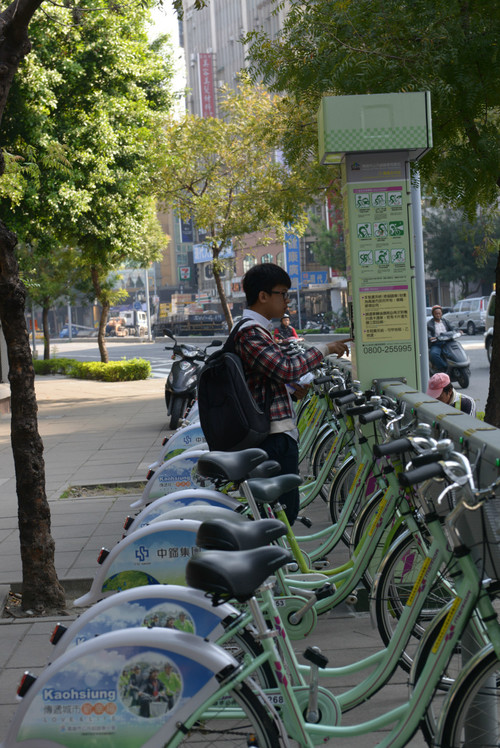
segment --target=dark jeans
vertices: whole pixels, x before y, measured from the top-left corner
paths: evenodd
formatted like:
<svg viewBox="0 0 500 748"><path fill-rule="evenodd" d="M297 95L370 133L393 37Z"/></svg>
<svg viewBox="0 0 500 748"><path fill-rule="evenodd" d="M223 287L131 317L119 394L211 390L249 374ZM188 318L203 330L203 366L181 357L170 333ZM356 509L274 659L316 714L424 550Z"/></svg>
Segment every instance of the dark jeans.
<svg viewBox="0 0 500 748"><path fill-rule="evenodd" d="M429 352L429 357L431 362L433 366L436 370L446 372L447 368L447 364L445 360L442 355L442 343L432 343Z"/></svg>
<svg viewBox="0 0 500 748"><path fill-rule="evenodd" d="M270 459L275 460L281 465L281 474L299 474L298 443L291 437L284 433L270 434L258 447L266 451ZM299 489L295 488L281 496L280 501L283 505L288 519L291 525L295 522L299 511L299 506L300 500L299 493Z"/></svg>

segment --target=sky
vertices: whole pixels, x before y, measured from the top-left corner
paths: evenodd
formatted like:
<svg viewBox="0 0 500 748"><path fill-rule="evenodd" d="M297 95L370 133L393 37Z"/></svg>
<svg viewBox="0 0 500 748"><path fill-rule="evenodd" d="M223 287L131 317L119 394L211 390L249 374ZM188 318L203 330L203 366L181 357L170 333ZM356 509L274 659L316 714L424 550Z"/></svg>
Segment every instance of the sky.
<svg viewBox="0 0 500 748"><path fill-rule="evenodd" d="M183 50L179 46L178 21L176 14L174 12L172 4L169 0L165 0L164 7L155 7L152 12L153 23L152 30L152 37L156 36L162 33L168 33L171 37L173 46L175 51L174 58L176 65L176 74L174 80L174 86L176 90L183 90L186 84L185 79L185 66Z"/></svg>

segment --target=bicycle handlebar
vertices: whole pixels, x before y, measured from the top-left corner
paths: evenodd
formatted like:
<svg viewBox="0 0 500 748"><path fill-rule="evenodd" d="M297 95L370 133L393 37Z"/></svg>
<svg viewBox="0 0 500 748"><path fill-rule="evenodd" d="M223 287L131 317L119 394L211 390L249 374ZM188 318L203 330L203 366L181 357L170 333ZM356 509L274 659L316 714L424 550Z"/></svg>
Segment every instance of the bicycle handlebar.
<svg viewBox="0 0 500 748"><path fill-rule="evenodd" d="M412 465L415 467L419 467L433 463L438 462L443 459L443 455L435 450L428 450L412 458Z"/></svg>
<svg viewBox="0 0 500 748"><path fill-rule="evenodd" d="M367 424L379 420L385 416L384 411L380 409L376 409L372 411L360 414L359 416L359 420L361 424Z"/></svg>
<svg viewBox="0 0 500 748"><path fill-rule="evenodd" d="M373 448L373 455L377 458L394 454L400 454L408 451L411 447L411 440L404 438L400 438L384 444L376 444Z"/></svg>
<svg viewBox="0 0 500 748"><path fill-rule="evenodd" d="M366 415L371 414L374 410L374 406L369 404L365 404L363 405L354 406L346 409L346 414L351 416L355 415L359 415L366 414Z"/></svg>
<svg viewBox="0 0 500 748"><path fill-rule="evenodd" d="M404 487L408 487L412 485L417 484L429 479L436 477L442 477L444 474L442 465L439 463L431 463L433 464L424 465L413 470L410 470L400 474L398 477L400 485Z"/></svg>

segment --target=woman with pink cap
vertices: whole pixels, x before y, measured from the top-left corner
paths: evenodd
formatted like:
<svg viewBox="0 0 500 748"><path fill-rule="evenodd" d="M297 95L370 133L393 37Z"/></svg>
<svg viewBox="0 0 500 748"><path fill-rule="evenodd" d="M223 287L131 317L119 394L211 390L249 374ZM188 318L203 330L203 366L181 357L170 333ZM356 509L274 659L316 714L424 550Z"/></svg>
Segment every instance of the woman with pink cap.
<svg viewBox="0 0 500 748"><path fill-rule="evenodd" d="M431 396L444 403L456 408L465 413L472 416L476 416L476 405L474 400L469 396L463 393L457 393L453 387L449 376L444 373L436 373L429 379L427 391L427 395Z"/></svg>

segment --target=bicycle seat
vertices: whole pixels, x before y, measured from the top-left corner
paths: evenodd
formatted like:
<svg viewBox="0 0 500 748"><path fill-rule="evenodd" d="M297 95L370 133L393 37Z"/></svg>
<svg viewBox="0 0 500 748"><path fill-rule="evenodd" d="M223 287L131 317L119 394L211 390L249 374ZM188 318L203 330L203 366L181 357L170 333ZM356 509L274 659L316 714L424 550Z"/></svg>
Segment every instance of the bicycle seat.
<svg viewBox="0 0 500 748"><path fill-rule="evenodd" d="M249 479L248 484L256 502L261 504L266 503L272 506L277 503L280 497L292 489L298 487L303 481L299 475L291 474L287 474L264 479Z"/></svg>
<svg viewBox="0 0 500 748"><path fill-rule="evenodd" d="M260 464L248 474L250 478L268 478L276 476L280 474L281 468L280 464L274 460L266 460Z"/></svg>
<svg viewBox="0 0 500 748"><path fill-rule="evenodd" d="M286 533L286 527L283 522L275 519L265 519L240 523L236 524L232 521L220 517L213 520L209 519L203 521L197 533L196 542L197 546L204 549L235 551L249 550L268 545Z"/></svg>
<svg viewBox="0 0 500 748"><path fill-rule="evenodd" d="M291 552L279 546L268 546L254 549L229 553L215 550L204 551L189 559L185 571L186 583L192 587L214 595L214 602L221 599L226 600L233 598L240 602L244 602L253 596L260 585L280 567L294 560Z"/></svg>
<svg viewBox="0 0 500 748"><path fill-rule="evenodd" d="M246 479L251 472L259 465L269 458L264 450L257 448L251 448L249 449L233 452L213 451L207 453L199 458L197 464L197 471L201 476L209 478L221 479L229 481L240 482Z"/></svg>

